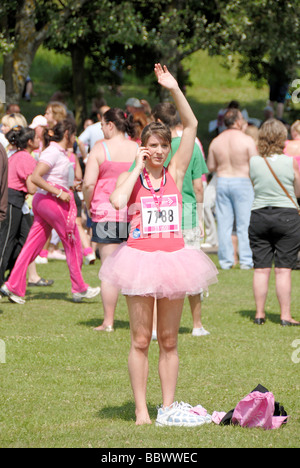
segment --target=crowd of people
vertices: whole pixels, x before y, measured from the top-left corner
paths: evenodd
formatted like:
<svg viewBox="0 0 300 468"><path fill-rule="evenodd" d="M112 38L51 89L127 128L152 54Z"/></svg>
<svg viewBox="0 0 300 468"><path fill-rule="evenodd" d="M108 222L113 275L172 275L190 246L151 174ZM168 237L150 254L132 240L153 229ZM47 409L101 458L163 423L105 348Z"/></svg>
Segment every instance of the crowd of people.
<svg viewBox="0 0 300 468"><path fill-rule="evenodd" d="M203 425L203 418L174 403L178 366L177 338L184 300L188 297L193 323L193 336L202 336L210 333L202 327L201 302L210 284L217 281L218 270L200 246L217 248L220 269L229 270L239 263L241 270L254 269L253 288L256 307L255 324L262 325L266 322L265 307L271 270L275 261L276 290L280 307L282 327L300 325L291 315L291 271L296 267L300 243L300 223L298 203L300 196L300 120L291 125L289 138L286 125L278 119L270 118L258 126L246 120L235 100L223 112L217 136L211 141L206 158L200 141L197 136L197 119L176 80L166 68L156 63L155 72L158 83L169 91L173 101L160 103L151 109L148 102L133 98L128 99L124 109L101 105L96 111L96 120L86 119L83 131L78 135L73 115L62 102L52 99L46 107L44 115L37 115L29 125L16 104L9 105L1 121L0 148L0 295L17 304L24 304L27 287L53 287L54 280L39 277L38 263L47 263L49 259L66 261L69 269L73 301L78 302L101 295L105 320L95 330L99 332L113 332L119 292L126 296L131 328L131 348L129 356L129 372L136 405L136 424L151 423L146 404L146 389L148 373L148 349L152 339L157 339L160 351L159 370L163 400L157 419L157 425ZM101 286L93 288L82 278L82 263L93 264L98 256L101 261L100 274Z"/></svg>

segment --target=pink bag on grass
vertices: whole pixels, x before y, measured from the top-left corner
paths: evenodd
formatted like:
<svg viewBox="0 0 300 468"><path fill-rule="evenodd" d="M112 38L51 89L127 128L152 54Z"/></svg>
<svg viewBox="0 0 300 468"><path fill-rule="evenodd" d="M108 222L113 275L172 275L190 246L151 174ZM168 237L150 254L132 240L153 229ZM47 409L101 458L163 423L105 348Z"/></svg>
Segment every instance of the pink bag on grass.
<svg viewBox="0 0 300 468"><path fill-rule="evenodd" d="M274 416L275 400L273 394L270 392L262 393L258 391L254 391L248 395L238 403L234 410L232 417L232 424L250 428L259 427L266 429L274 429L280 427L287 420L287 416Z"/></svg>

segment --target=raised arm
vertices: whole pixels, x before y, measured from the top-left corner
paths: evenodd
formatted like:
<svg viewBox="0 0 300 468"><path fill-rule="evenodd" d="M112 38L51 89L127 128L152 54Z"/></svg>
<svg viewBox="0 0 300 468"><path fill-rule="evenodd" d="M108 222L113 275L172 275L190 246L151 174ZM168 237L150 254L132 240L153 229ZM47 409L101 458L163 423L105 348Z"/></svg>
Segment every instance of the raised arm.
<svg viewBox="0 0 300 468"><path fill-rule="evenodd" d="M194 148L197 131L198 122L186 98L180 89L176 80L168 70L166 66L163 67L159 64L155 64L155 72L159 84L169 90L173 98L181 119L183 127L183 133L181 139L180 145L174 156L173 156L169 166L169 171L176 182L179 189L181 189L183 180L187 169L191 159Z"/></svg>

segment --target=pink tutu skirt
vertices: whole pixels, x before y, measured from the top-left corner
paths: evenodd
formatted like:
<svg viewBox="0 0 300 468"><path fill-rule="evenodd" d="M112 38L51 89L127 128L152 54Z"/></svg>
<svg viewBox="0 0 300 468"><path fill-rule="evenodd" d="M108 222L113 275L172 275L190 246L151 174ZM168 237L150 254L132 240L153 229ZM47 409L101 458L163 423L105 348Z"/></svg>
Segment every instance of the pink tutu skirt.
<svg viewBox="0 0 300 468"><path fill-rule="evenodd" d="M188 295L196 295L208 289L209 285L217 282L217 277L218 271L216 267L209 257L199 250L194 250L186 248L172 252L157 251L153 252L147 252L132 248L123 242L114 253L105 260L100 270L99 275L100 280L107 282L117 287L123 295L134 296L152 296L158 299L164 298L175 299L183 298Z"/></svg>

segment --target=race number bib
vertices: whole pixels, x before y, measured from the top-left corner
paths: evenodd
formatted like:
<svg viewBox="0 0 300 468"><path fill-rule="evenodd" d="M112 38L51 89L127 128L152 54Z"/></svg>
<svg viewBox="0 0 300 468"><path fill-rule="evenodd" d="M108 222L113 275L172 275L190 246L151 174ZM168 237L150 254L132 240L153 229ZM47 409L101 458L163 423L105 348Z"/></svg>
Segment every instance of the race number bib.
<svg viewBox="0 0 300 468"><path fill-rule="evenodd" d="M179 207L177 195L166 195L162 197L162 201L160 210L159 212L152 197L141 197L142 222L143 226L143 233L148 234L166 232L178 232L180 228Z"/></svg>

